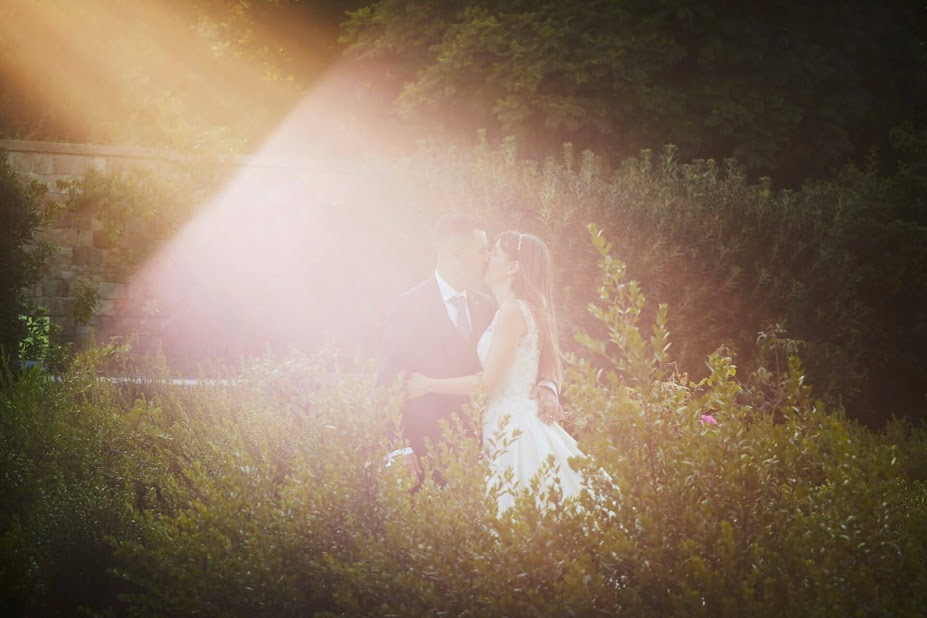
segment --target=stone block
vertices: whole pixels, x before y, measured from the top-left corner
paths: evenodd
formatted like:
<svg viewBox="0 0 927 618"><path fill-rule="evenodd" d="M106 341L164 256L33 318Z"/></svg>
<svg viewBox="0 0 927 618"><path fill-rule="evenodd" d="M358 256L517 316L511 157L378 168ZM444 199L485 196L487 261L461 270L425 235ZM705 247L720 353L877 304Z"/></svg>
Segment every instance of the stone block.
<svg viewBox="0 0 927 618"><path fill-rule="evenodd" d="M89 230L78 230L77 233L75 246L84 247L92 247L94 239L93 231Z"/></svg>
<svg viewBox="0 0 927 618"><path fill-rule="evenodd" d="M59 248L51 255L46 259L46 267L51 270L57 273L63 268L73 265L73 249L69 246L59 246Z"/></svg>
<svg viewBox="0 0 927 618"><path fill-rule="evenodd" d="M124 296L125 290L125 284L110 282L103 282L98 285L98 290L102 299L108 299L110 300L119 298Z"/></svg>
<svg viewBox="0 0 927 618"><path fill-rule="evenodd" d="M141 217L130 217L126 222L125 228L126 236L136 239L143 238L150 233L150 224L142 219Z"/></svg>
<svg viewBox="0 0 927 618"><path fill-rule="evenodd" d="M113 279L117 280L121 280L132 274L134 269L131 264L127 261L127 257L124 252L114 249L104 253L103 267L113 274Z"/></svg>
<svg viewBox="0 0 927 618"><path fill-rule="evenodd" d="M92 250L90 247L84 246L78 246L73 249L73 264L79 266L86 266L90 264L90 257Z"/></svg>
<svg viewBox="0 0 927 618"><path fill-rule="evenodd" d="M46 175L54 173L54 169L53 156L48 154L40 153L34 153L32 163L32 174Z"/></svg>
<svg viewBox="0 0 927 618"><path fill-rule="evenodd" d="M87 159L83 157L70 155L59 155L52 155L52 166L54 174L69 175L78 175L82 173L89 167L89 163Z"/></svg>
<svg viewBox="0 0 927 618"><path fill-rule="evenodd" d="M106 279L105 273L104 273L102 268L96 267L90 264L77 268L77 277L82 280L92 280L96 282L101 281ZM91 249L91 256L93 252Z"/></svg>
<svg viewBox="0 0 927 618"><path fill-rule="evenodd" d="M83 231L88 231L93 229L93 218L88 215L81 215L79 214L75 216L75 221L74 228Z"/></svg>
<svg viewBox="0 0 927 618"><path fill-rule="evenodd" d="M108 273L118 268L121 262L119 258L119 253L118 249L103 250L103 262L102 266ZM118 277L108 277L108 279L118 279Z"/></svg>
<svg viewBox="0 0 927 618"><path fill-rule="evenodd" d="M54 317L73 317L74 300L69 298L63 299L59 298L49 299L47 305L49 310L49 314Z"/></svg>
<svg viewBox="0 0 927 618"><path fill-rule="evenodd" d="M112 248L113 244L107 231L103 230L93 230L93 245L95 248L103 250Z"/></svg>
<svg viewBox="0 0 927 618"><path fill-rule="evenodd" d="M108 315L102 315L98 313L95 316L94 323L97 331L103 333L112 333L114 330L114 321L112 316Z"/></svg>
<svg viewBox="0 0 927 618"><path fill-rule="evenodd" d="M56 219L54 223L54 227L59 229L68 228L73 228L75 224L76 217L75 213L71 212L62 212Z"/></svg>
<svg viewBox="0 0 927 618"><path fill-rule="evenodd" d="M51 228L42 231L41 236L42 239L52 242L59 246L70 247L74 245L77 241L77 231L72 228L66 227L60 227L58 228Z"/></svg>
<svg viewBox="0 0 927 618"><path fill-rule="evenodd" d="M31 173L33 170L33 157L32 153L9 152L8 155L8 162L14 171L20 173Z"/></svg>
<svg viewBox="0 0 927 618"><path fill-rule="evenodd" d="M91 249L89 261L89 266L96 268L102 267L103 261L103 252L99 250Z"/></svg>
<svg viewBox="0 0 927 618"><path fill-rule="evenodd" d="M41 287L43 296L48 297L67 297L69 293L69 285L67 281L56 278L51 279L47 279L41 282Z"/></svg>

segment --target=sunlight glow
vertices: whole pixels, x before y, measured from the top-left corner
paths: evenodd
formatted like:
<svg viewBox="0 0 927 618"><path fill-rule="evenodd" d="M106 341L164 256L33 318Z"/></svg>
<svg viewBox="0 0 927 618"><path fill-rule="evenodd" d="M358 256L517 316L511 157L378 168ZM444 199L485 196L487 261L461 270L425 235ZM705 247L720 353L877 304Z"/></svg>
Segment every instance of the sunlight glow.
<svg viewBox="0 0 927 618"><path fill-rule="evenodd" d="M349 347L369 345L390 302L400 290L427 275L430 220L425 205L436 198L425 195L415 179L396 172L396 137L385 133L383 102L367 103L357 92L369 77L341 62L319 79L277 123L252 156L235 160L236 174L131 278L128 296L152 314L150 342L163 347L167 357L198 361L219 358L227 362L266 351L309 350L327 342ZM202 34L205 21L194 9L147 0L124 4L93 0L79 4L20 1L10 6L17 19L0 21L0 39L12 43L20 53L18 78L27 82L37 74L53 74L34 95L51 101L55 122L65 134L106 139L104 127L119 127L111 135L145 138L146 121L170 124L171 117L200 129L204 126L252 127L257 110L268 111L265 99L275 84L259 87L266 68L241 56L218 64ZM190 149L196 142L184 137L198 132L178 127L176 145ZM175 110L169 102L178 91L185 93Z"/></svg>
<svg viewBox="0 0 927 618"><path fill-rule="evenodd" d="M385 155L389 148L368 133L360 140L345 127L344 97L351 84L336 73L321 82L281 123L256 154L138 274L133 284L154 298L162 318L169 319L170 331L163 336L168 355L189 358L209 356L229 360L261 353L268 344L276 352L313 349L326 342L345 347L368 346L392 298L415 277L425 276L401 258L427 253L430 221L422 220L422 228L406 229L410 214L423 199L389 168Z"/></svg>

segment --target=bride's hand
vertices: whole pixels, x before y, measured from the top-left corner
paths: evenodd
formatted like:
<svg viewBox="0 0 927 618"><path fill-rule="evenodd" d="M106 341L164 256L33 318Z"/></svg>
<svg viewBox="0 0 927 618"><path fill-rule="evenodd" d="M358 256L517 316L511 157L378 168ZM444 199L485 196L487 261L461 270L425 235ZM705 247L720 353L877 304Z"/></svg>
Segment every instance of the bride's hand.
<svg viewBox="0 0 927 618"><path fill-rule="evenodd" d="M429 392L428 387L429 378L417 373L413 373L407 381L406 388L409 399L413 399L424 395Z"/></svg>
<svg viewBox="0 0 927 618"><path fill-rule="evenodd" d="M557 395L549 387L536 385L532 393L532 399L537 400L539 405L537 415L540 420L548 425L558 422L564 417L564 411Z"/></svg>

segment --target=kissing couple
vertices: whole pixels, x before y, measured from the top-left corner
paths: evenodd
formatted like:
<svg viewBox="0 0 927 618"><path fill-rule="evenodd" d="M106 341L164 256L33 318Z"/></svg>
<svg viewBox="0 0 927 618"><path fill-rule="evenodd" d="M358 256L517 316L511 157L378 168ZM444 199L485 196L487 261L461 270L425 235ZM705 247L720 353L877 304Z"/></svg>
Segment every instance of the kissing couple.
<svg viewBox="0 0 927 618"><path fill-rule="evenodd" d="M400 296L386 322L379 350L379 375L381 383L389 383L405 376L407 397L401 409L401 431L410 446L390 453L390 461L400 456L422 481L421 459L428 456L427 443L437 444L443 439L439 422L457 412L478 392L486 392L488 402L482 413L482 439L484 447L495 440L504 446L491 455L489 487L503 486L497 502L500 514L514 505L517 494L529 487L531 480L553 456L553 471L542 477L542 489L558 485L564 497L576 496L582 489L582 477L568 464L571 457L584 457L573 438L556 422L563 416L558 394L562 373L553 298L553 276L550 250L539 237L510 230L499 234L490 249L485 228L472 217L462 214L445 214L436 222L432 239L438 263L432 276ZM491 296L477 290L483 283L491 292ZM439 471L435 472L435 482L444 483Z"/></svg>

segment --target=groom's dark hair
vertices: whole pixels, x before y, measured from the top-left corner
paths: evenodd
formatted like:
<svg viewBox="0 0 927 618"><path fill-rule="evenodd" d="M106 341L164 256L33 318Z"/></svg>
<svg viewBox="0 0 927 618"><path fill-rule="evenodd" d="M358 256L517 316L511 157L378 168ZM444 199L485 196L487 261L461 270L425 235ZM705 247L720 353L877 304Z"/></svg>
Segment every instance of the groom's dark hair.
<svg viewBox="0 0 927 618"><path fill-rule="evenodd" d="M449 213L441 216L436 223L433 229L432 236L432 240L436 248L448 245L471 235L474 231L485 230L485 227L476 219L470 215L458 213Z"/></svg>

